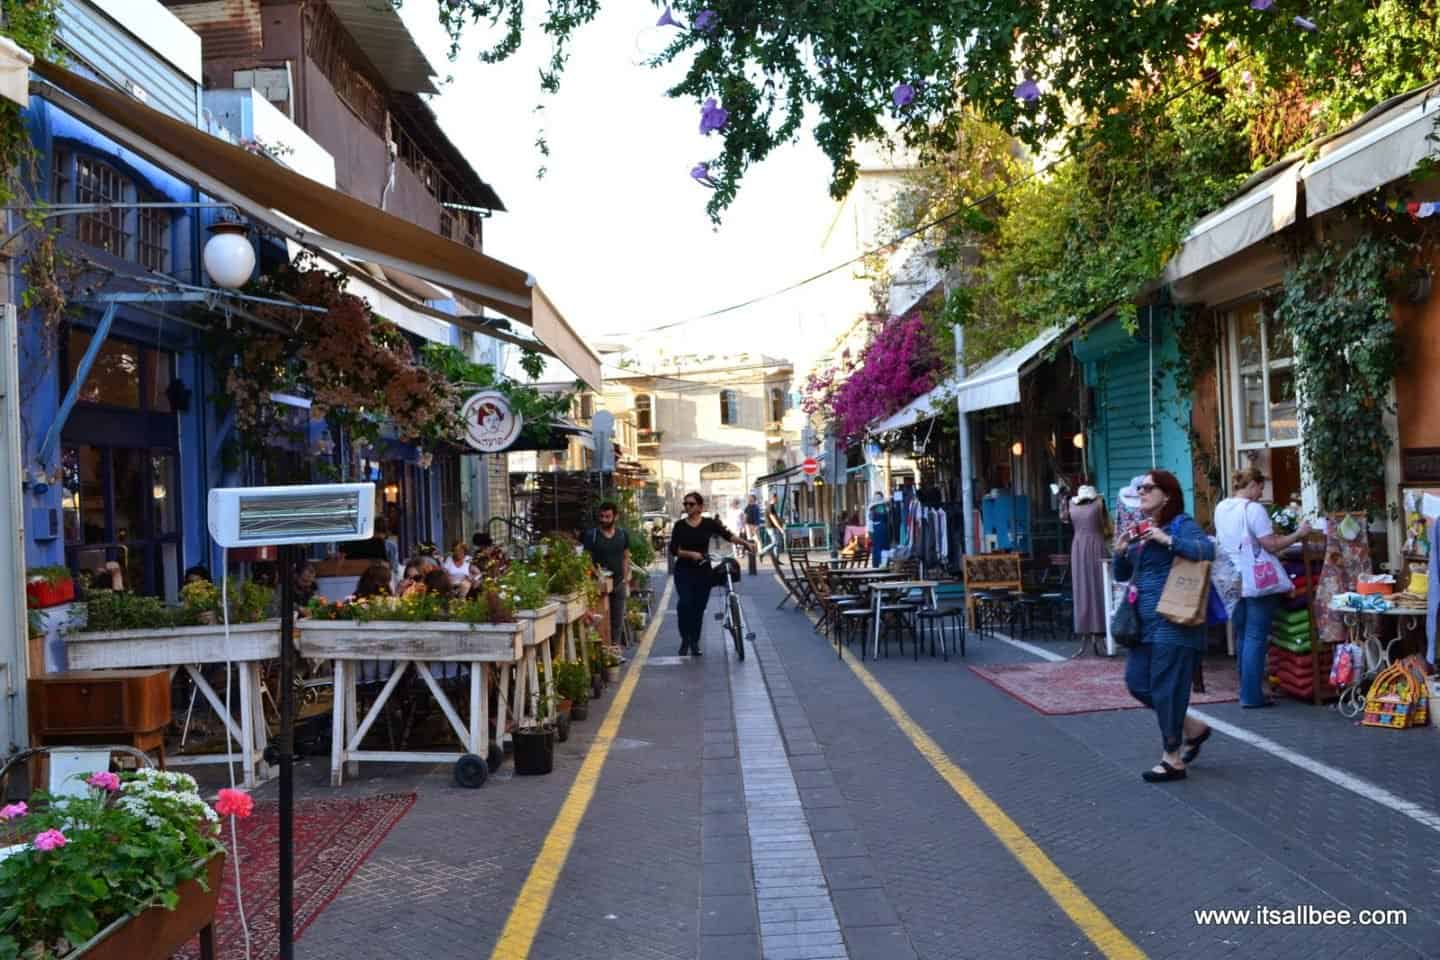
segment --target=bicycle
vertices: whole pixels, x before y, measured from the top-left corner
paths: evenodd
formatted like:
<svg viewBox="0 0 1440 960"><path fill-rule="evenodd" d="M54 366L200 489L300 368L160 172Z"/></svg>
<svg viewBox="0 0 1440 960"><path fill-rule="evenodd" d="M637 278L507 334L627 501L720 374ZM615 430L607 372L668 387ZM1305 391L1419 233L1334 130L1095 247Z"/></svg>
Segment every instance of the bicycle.
<svg viewBox="0 0 1440 960"><path fill-rule="evenodd" d="M716 620L723 622L724 628L732 637L737 657L741 661L745 660L744 641L754 642L755 633L746 631L739 595L734 589L733 582L740 574L739 562L734 557L720 557L712 554L709 559L711 570L723 570L725 590L722 611L714 616Z"/></svg>

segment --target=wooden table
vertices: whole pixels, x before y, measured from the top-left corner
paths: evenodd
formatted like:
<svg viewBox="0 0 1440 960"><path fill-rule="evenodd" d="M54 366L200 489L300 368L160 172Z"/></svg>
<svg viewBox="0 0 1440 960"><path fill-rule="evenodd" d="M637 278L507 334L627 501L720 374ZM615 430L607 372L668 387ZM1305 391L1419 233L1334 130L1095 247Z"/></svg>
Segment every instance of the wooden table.
<svg viewBox="0 0 1440 960"><path fill-rule="evenodd" d="M525 679L516 686L521 701L515 712L518 717L532 717L538 691L535 662L536 648L553 634L554 614L549 616L550 634L546 634L543 621L493 624L326 621L303 621L298 625L301 656L334 661L331 785L340 786L345 772L358 775L358 762L455 762L468 753L485 759L489 754L489 701L488 668L498 669L500 698L496 705L496 736L503 743L509 708L507 693L515 667L525 669ZM411 664L426 685L464 747L462 751L363 751L361 744ZM469 664L469 723L467 727L427 666L435 661ZM394 660L394 669L364 719L358 722L356 666L365 660ZM526 699L532 704L528 714L523 706Z"/></svg>
<svg viewBox="0 0 1440 960"><path fill-rule="evenodd" d="M70 632L65 637L67 660L73 669L115 669L153 667L184 669L227 728L230 737L241 746L234 756L241 764L245 786L252 788L271 775L262 755L269 736L262 706L261 662L278 658L280 646L278 620L249 624L231 624L228 645L223 625L144 630L97 632ZM231 662L238 668L238 718L226 709L225 701L204 678L200 665ZM168 756L169 765L226 763L232 758L225 753Z"/></svg>
<svg viewBox="0 0 1440 960"><path fill-rule="evenodd" d="M940 585L940 581L920 580L891 580L871 582L868 586L872 593L874 625L872 659L878 659L881 628L881 608L884 594L894 592L907 592L911 590L926 590L931 608L935 606L934 588Z"/></svg>

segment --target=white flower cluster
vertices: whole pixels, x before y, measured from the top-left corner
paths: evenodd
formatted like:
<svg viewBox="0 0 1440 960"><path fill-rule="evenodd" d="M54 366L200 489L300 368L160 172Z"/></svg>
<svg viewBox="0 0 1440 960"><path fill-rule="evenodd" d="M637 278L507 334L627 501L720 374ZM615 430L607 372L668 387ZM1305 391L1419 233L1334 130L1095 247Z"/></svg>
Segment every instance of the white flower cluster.
<svg viewBox="0 0 1440 960"><path fill-rule="evenodd" d="M198 794L198 784L192 776L184 773L164 772L148 768L137 771L136 778L128 780L123 784L122 795L117 802L119 806L144 820L153 829L169 828L183 831L182 825L204 819L218 828L219 816Z"/></svg>

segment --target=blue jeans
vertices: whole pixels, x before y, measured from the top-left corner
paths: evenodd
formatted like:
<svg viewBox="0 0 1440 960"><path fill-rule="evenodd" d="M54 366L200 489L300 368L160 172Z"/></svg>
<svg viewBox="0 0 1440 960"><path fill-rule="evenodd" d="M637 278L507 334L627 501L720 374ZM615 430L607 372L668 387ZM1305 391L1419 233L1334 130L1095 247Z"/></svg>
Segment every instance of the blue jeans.
<svg viewBox="0 0 1440 960"><path fill-rule="evenodd" d="M1179 749L1183 739L1183 723L1188 710L1195 663L1200 653L1193 648L1170 644L1143 643L1129 650L1126 667L1126 685L1132 696L1155 712L1161 730L1164 749L1171 752Z"/></svg>
<svg viewBox="0 0 1440 960"><path fill-rule="evenodd" d="M1254 598L1241 598L1231 618L1237 646L1237 667L1239 675L1239 696L1242 706L1261 706L1265 701L1265 685L1270 627L1283 598L1279 595Z"/></svg>
<svg viewBox="0 0 1440 960"><path fill-rule="evenodd" d="M700 648L704 614L713 582L709 572L686 561L676 561L674 577L677 594L677 621L682 642L681 651L694 650L698 652Z"/></svg>

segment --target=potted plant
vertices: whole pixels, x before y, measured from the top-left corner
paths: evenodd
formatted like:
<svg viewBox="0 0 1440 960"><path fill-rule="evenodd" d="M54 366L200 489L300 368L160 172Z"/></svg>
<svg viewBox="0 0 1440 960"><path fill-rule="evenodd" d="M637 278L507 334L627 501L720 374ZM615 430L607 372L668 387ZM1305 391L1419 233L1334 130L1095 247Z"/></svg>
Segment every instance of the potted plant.
<svg viewBox="0 0 1440 960"><path fill-rule="evenodd" d="M73 601L75 597L75 586L70 570L64 566L42 566L27 571L27 605L32 608L42 609Z"/></svg>
<svg viewBox="0 0 1440 960"><path fill-rule="evenodd" d="M585 721L588 717L588 703L590 692L590 677L584 661L560 661L554 665L556 689L563 702L570 702L569 714L572 721Z"/></svg>
<svg viewBox="0 0 1440 960"><path fill-rule="evenodd" d="M516 775L545 775L553 772L554 752L557 735L555 727L548 722L548 710L544 697L537 702L535 724L517 727L512 735L514 771Z"/></svg>
<svg viewBox="0 0 1440 960"><path fill-rule="evenodd" d="M612 683L619 680L619 668L621 661L619 654L613 649L609 647L604 647L602 654L606 681Z"/></svg>
<svg viewBox="0 0 1440 960"><path fill-rule="evenodd" d="M0 817L29 840L0 863L0 957L33 960L83 958L93 960L163 960L213 920L224 860L219 814L199 797L194 779L185 774L145 769L133 774L94 773L85 780L90 789L80 796L58 797L36 792L29 802L0 807ZM250 812L250 796L239 791L222 790L217 809L243 817Z"/></svg>

